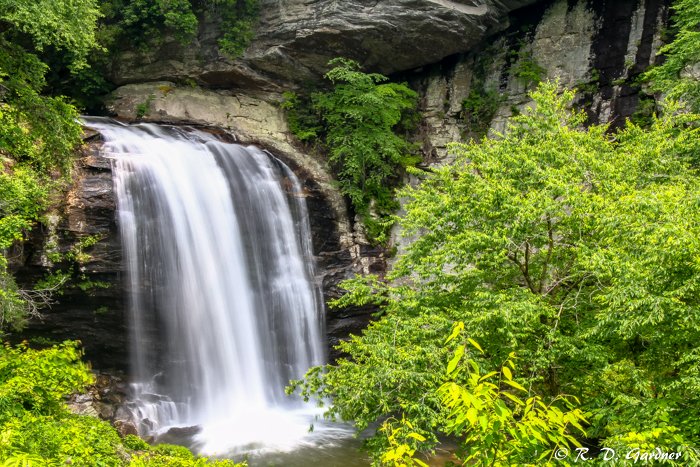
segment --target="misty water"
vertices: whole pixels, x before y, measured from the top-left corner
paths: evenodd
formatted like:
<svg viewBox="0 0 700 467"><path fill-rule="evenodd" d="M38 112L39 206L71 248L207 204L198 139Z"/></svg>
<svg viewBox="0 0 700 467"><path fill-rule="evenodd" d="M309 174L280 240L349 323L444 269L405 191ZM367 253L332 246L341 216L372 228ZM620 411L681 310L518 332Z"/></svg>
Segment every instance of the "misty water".
<svg viewBox="0 0 700 467"><path fill-rule="evenodd" d="M307 209L299 181L284 163L258 148L224 142L203 131L150 124L126 125L104 118L86 118L86 125L100 132L104 140L101 154L111 159L125 265L130 325L131 376L133 396L129 406L141 436L184 444L205 455L250 459L251 465L292 465L353 466L367 465L349 426L322 421L320 409L283 393L289 379L300 378L309 367L325 363L323 306L314 274Z"/></svg>

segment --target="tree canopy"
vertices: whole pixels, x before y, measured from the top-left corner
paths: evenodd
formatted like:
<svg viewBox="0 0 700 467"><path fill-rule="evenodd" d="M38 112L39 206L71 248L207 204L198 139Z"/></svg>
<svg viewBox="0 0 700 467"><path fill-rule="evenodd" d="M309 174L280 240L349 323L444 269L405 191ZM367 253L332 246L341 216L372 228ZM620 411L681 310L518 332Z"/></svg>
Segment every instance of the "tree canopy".
<svg viewBox="0 0 700 467"><path fill-rule="evenodd" d="M697 342L700 337L700 319L697 296L700 249L700 180L696 174L700 151L699 116L668 111L648 131L631 124L611 138L605 125L582 126L585 114L571 109L573 94L547 82L532 93L533 108L511 119L506 132L491 139L451 146L456 161L425 176L418 188L406 188L400 194L408 199L400 225L411 240L384 283L374 276L347 281L348 295L338 300L338 305L378 303L386 315L361 334L339 345L349 357L309 373L304 390L333 400L328 413L356 423L359 430L390 416L406 418L427 441L422 447L430 446L437 434L452 432L437 390L445 381L444 363L450 354L443 341L455 321L463 322L466 335L480 343L486 351L475 360L487 371L495 371L514 353L518 358L528 393L553 400L563 393L578 397L589 418L584 441L612 447L631 446L641 438L660 446L692 445L700 439ZM376 453L387 445L381 432L374 440Z"/></svg>

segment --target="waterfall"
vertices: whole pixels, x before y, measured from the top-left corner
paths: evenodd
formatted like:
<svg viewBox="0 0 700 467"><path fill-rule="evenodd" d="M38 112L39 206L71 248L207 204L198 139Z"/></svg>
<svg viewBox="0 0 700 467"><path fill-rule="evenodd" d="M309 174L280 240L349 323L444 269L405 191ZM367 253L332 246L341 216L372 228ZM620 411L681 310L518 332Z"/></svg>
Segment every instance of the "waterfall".
<svg viewBox="0 0 700 467"><path fill-rule="evenodd" d="M255 443L283 442L293 434L301 438L308 429L308 419L297 418L298 413L310 410L283 394L288 380L301 377L309 367L324 363L322 304L314 281L308 217L300 183L290 169L275 157L255 147L226 143L203 131L150 124L124 125L108 119L85 118L86 125L100 132L104 138L103 155L111 159L125 264L130 322L131 369L134 392L133 407L141 435L156 435L174 427L198 427L197 440L200 452L217 454Z"/></svg>

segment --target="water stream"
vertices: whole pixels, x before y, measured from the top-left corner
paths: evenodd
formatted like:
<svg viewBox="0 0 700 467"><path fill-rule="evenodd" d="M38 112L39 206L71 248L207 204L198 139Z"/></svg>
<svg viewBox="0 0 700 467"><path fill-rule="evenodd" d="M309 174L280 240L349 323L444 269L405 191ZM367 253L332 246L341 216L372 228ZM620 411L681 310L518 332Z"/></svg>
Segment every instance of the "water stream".
<svg viewBox="0 0 700 467"><path fill-rule="evenodd" d="M111 158L124 256L130 315L131 372L134 394L131 406L141 435L158 437L178 427L191 438L185 442L203 454L232 456L265 452L293 451L304 446L332 447L336 441L348 438L348 427L316 421L313 433L308 430L319 410L283 394L288 380L301 377L309 367L324 363L323 310L318 288L314 283L308 216L299 181L285 164L261 149L223 142L203 131L150 124L126 125L107 119L87 118L86 125L100 132L104 138L103 155Z"/></svg>

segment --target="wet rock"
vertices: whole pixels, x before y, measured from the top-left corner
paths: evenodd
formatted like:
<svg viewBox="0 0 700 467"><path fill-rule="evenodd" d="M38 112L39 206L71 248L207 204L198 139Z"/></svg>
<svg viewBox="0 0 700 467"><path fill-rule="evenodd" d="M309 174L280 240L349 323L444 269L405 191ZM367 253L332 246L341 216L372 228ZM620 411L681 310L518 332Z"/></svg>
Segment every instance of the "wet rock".
<svg viewBox="0 0 700 467"><path fill-rule="evenodd" d="M166 432L160 435L155 438L155 444L174 444L190 446L194 444L194 436L201 432L201 426L191 426L189 427L175 427L171 428Z"/></svg>
<svg viewBox="0 0 700 467"><path fill-rule="evenodd" d="M121 247L115 216L116 205L112 187L110 162L96 153L99 142L93 138L75 166L73 182L45 217L46 221L35 227L12 267L19 284L30 289L39 281L56 272L68 275L71 279L62 289L60 294L54 294L51 307L42 311L42 319L32 321L20 335L9 336L11 340L28 340L32 345L45 346L68 340L80 340L85 351L85 358L97 369L124 372L128 365L127 333L124 312L124 300L122 280ZM100 239L96 244L84 250L85 255L80 264L65 260L66 255L81 241L90 235Z"/></svg>
<svg viewBox="0 0 700 467"><path fill-rule="evenodd" d="M133 435L138 436L138 431L136 427L132 422L122 420L118 420L113 423L113 425L121 437L124 437L128 435Z"/></svg>
<svg viewBox="0 0 700 467"><path fill-rule="evenodd" d="M72 395L67 402L68 407L71 412L82 415L87 415L97 417L107 421L113 422L126 413L121 409L127 398L126 386L121 376L113 375L98 372L95 376L95 383L87 388L84 393L76 394Z"/></svg>

